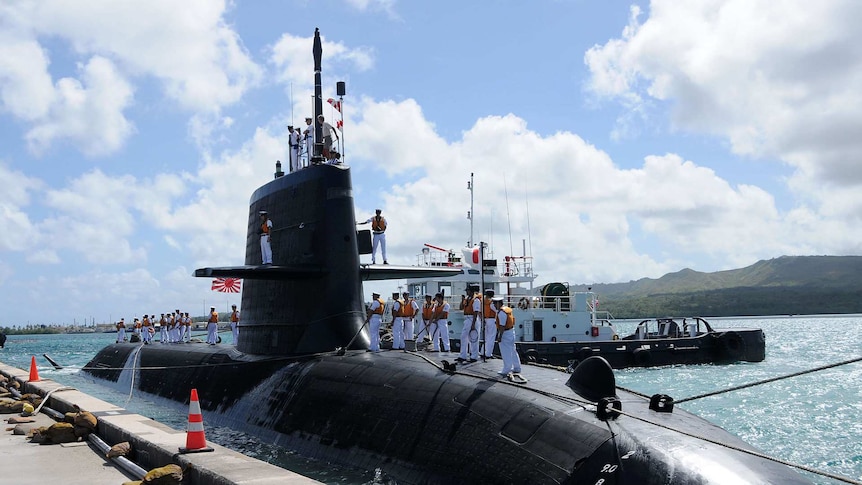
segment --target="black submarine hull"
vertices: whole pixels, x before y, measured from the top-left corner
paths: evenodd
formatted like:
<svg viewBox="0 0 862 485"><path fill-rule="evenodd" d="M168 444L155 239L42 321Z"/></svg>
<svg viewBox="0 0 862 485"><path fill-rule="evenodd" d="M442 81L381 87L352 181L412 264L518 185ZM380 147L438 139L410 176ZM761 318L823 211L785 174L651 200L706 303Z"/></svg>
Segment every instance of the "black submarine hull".
<svg viewBox="0 0 862 485"><path fill-rule="evenodd" d="M139 346L118 343L104 348L87 367L89 374L124 387L133 381L138 390L185 404L191 388L197 388L206 423L231 427L313 458L371 470L379 468L401 483L493 483L570 484L811 483L794 471L782 465L733 449L753 450L748 444L709 422L678 409L668 414L649 409L649 398L619 390L615 392L626 415L605 421L598 418L596 403L582 397L566 385L569 375L552 369L527 367L528 383L516 385L497 375L500 361L478 362L445 372L441 363L421 353L394 351L329 353L293 359L247 355L225 346L187 345L151 345L134 352ZM151 367L172 367L171 371L147 370ZM695 438L691 435L717 440L721 445Z"/></svg>

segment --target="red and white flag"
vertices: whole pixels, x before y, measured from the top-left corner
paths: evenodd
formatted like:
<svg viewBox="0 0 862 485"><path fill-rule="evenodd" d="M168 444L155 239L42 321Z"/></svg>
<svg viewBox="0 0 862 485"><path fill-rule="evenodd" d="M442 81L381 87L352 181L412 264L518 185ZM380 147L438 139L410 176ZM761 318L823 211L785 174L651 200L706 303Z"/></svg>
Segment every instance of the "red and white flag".
<svg viewBox="0 0 862 485"><path fill-rule="evenodd" d="M340 130L343 130L343 121L341 120L337 120L336 124L336 128Z"/></svg>
<svg viewBox="0 0 862 485"><path fill-rule="evenodd" d="M215 278L212 283L211 291L215 291L229 293L239 293L241 289L241 279L235 278Z"/></svg>
<svg viewBox="0 0 862 485"><path fill-rule="evenodd" d="M333 98L328 98L327 101L330 105L340 113L342 109L342 102Z"/></svg>

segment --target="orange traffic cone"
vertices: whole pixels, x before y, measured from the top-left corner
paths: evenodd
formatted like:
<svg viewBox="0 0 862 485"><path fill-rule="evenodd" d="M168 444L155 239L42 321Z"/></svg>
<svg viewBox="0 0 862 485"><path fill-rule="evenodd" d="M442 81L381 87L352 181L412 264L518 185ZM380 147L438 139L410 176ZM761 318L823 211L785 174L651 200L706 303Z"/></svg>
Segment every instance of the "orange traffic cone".
<svg viewBox="0 0 862 485"><path fill-rule="evenodd" d="M186 447L179 447L179 453L208 452L214 451L213 448L207 446L203 425L203 421L196 388L191 390L189 415L188 419L187 432Z"/></svg>
<svg viewBox="0 0 862 485"><path fill-rule="evenodd" d="M29 374L29 382L37 382L40 380L36 364L35 356L32 356Z"/></svg>

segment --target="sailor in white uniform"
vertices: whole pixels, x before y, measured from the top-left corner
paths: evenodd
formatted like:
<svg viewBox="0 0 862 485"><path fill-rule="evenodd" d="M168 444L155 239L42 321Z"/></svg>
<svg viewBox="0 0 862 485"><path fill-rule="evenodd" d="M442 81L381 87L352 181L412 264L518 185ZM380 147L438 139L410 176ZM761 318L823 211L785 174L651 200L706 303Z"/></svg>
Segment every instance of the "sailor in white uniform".
<svg viewBox="0 0 862 485"><path fill-rule="evenodd" d="M290 167L291 172L297 172L300 168L300 134L298 129L295 130L292 125L287 127L289 132L288 137L289 145Z"/></svg>
<svg viewBox="0 0 862 485"><path fill-rule="evenodd" d="M472 285L468 287L468 295L464 309L464 322L461 335L461 345L460 354L456 361L465 362L463 361L474 362L478 361L478 332L480 328L477 320L480 318L481 306L481 299L478 294L479 287Z"/></svg>
<svg viewBox="0 0 862 485"><path fill-rule="evenodd" d="M484 336L485 340L483 356L487 359L492 358L497 330L496 321L497 312L492 305L492 298L494 295L494 290L486 289L483 302L484 324Z"/></svg>
<svg viewBox="0 0 862 485"><path fill-rule="evenodd" d="M399 293L393 292L392 296L393 302L391 310L393 318L392 323L392 331L393 337L392 350L405 349L403 326L402 308L403 302L399 298Z"/></svg>
<svg viewBox="0 0 862 485"><path fill-rule="evenodd" d="M369 307L367 315L367 320L369 324L370 336L370 347L369 351L374 352L380 352L379 341L379 332L385 303L380 298L379 293L372 293L372 301Z"/></svg>
<svg viewBox="0 0 862 485"><path fill-rule="evenodd" d="M521 373L521 363L515 345L514 329L515 321L511 308L504 306L502 297L495 297L493 300L493 306L497 310L496 325L499 336L499 346L503 361L503 368L499 374L504 376L512 372L516 373Z"/></svg>
<svg viewBox="0 0 862 485"><path fill-rule="evenodd" d="M273 225L271 220L268 217L268 212L262 209L259 213L261 218L261 224L259 229L262 263L264 265L272 264L271 233Z"/></svg>
<svg viewBox="0 0 862 485"><path fill-rule="evenodd" d="M403 298L403 305L401 313L402 315L404 333L402 337L406 340L414 340L414 332L415 316L418 314L419 310L418 304L416 303L415 299L411 298L409 292L405 292L402 294Z"/></svg>

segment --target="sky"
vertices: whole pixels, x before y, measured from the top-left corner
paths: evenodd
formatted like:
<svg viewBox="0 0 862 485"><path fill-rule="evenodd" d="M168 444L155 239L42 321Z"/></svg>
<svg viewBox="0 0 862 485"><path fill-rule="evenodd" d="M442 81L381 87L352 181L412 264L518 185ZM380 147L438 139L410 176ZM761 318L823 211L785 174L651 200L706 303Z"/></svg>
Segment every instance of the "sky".
<svg viewBox="0 0 862 485"><path fill-rule="evenodd" d="M197 267L243 265L249 196L273 176L275 160L287 161L286 127L310 116L313 85L311 46L315 27L323 33L323 98L335 97L336 81L345 81L343 151L352 172L357 219L365 220L379 207L388 221L388 263L414 265L424 243L458 251L471 239L469 179L473 175L473 241L487 241L496 257L531 255L539 284L556 281L580 284L624 282L690 268L704 273L732 269L784 255L862 255L862 29L862 3L855 1L690 0L489 2L377 0L168 1L18 0L0 6L0 325L107 322L180 308L200 316L213 304L222 312L241 297L211 291L211 280L191 276ZM397 290L398 280L375 287Z"/></svg>

